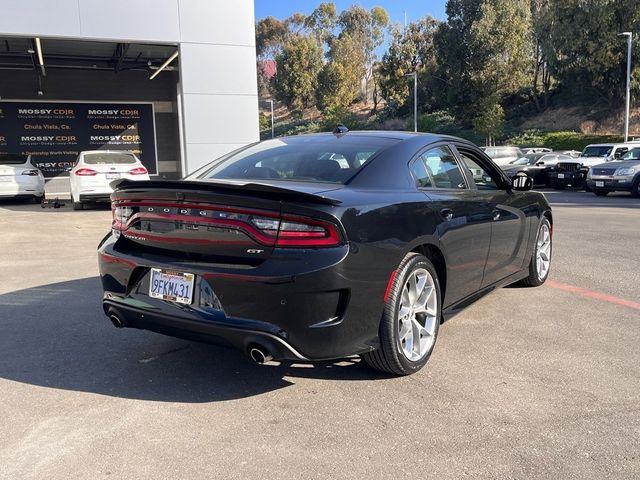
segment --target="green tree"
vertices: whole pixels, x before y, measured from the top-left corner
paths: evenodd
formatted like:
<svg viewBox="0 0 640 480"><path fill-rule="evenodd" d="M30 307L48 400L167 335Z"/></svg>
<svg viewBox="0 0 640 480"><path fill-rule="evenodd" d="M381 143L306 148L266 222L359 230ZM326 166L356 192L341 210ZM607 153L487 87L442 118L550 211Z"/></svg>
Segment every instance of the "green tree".
<svg viewBox="0 0 640 480"><path fill-rule="evenodd" d="M301 35L291 35L283 46L281 53L276 56L277 68L277 73L274 79L274 92L277 100L281 101L290 109L299 111L314 104L318 75L323 65L323 50L313 37Z"/></svg>
<svg viewBox="0 0 640 480"><path fill-rule="evenodd" d="M486 137L486 145L495 145L495 137L499 137L503 135L504 115L504 110L496 98L484 98L480 103L478 113L473 119L473 126L475 131Z"/></svg>
<svg viewBox="0 0 640 480"><path fill-rule="evenodd" d="M640 9L637 0L564 0L560 2L550 2L548 33L551 47L547 53L554 75L565 85L591 89L614 105L624 102L624 91L626 79L626 42L616 34L625 31L637 32L640 25ZM634 65L640 60L635 48Z"/></svg>
<svg viewBox="0 0 640 480"><path fill-rule="evenodd" d="M335 4L332 2L326 2L320 4L305 20L305 27L314 34L319 44L324 43L329 38L337 23L337 16Z"/></svg>
<svg viewBox="0 0 640 480"><path fill-rule="evenodd" d="M530 0L448 0L447 9L448 20L439 28L435 41L438 54L439 76L446 80L446 87L440 91L448 106L452 108L459 119L467 123L474 118L482 100L489 97L499 102L507 95L514 93L525 87L529 82L528 73L531 62L531 35Z"/></svg>
<svg viewBox="0 0 640 480"><path fill-rule="evenodd" d="M359 47L359 42L348 34L344 34L331 40L328 55L328 61L323 67L319 76L316 96L318 108L325 112L330 109L335 109L339 107L344 109L350 106L358 97L361 81L364 75L364 53Z"/></svg>
<svg viewBox="0 0 640 480"><path fill-rule="evenodd" d="M364 85L364 99L366 104L368 99L369 87L374 75L374 65L377 58L376 51L379 46L384 42L385 36L385 30L389 24L389 16L385 9L381 7L374 7L369 11L359 6L355 5L343 11L339 15L337 23L341 30L338 38L347 35L352 39L354 48L358 48L361 54Z"/></svg>
<svg viewBox="0 0 640 480"><path fill-rule="evenodd" d="M391 112L396 112L407 104L412 94L409 80L406 75L413 72L418 72L420 89L419 94L421 106L425 106L430 95L429 88L429 75L433 74L436 64L436 60L434 44L434 36L440 23L431 17L425 17L419 21L410 23L405 29L396 26L392 28L390 44L379 65L378 82L382 96Z"/></svg>

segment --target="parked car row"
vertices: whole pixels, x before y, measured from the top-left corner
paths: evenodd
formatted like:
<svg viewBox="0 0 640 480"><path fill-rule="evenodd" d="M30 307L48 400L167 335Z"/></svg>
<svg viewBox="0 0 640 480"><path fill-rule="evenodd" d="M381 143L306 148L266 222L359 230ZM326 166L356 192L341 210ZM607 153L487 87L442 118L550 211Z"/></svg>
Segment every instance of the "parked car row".
<svg viewBox="0 0 640 480"><path fill-rule="evenodd" d="M71 199L74 210L84 209L85 204L99 202L110 202L110 196L113 191L110 185L112 181L119 179L138 180L149 180L149 175L147 170L135 154L125 151L94 150L80 152L74 166L68 169L70 176ZM31 199L37 203L41 203L45 194L45 182L43 174L32 162L30 155L0 155L0 198L24 198Z"/></svg>
<svg viewBox="0 0 640 480"><path fill-rule="evenodd" d="M640 197L640 142L628 142L624 143L598 144L589 145L581 152L576 151L540 152L545 149L532 147L524 149L509 146L485 147L484 151L498 164L508 177L512 178L523 173L531 178L535 186L544 186L560 189L572 187L593 191L597 196L604 196L613 191L629 191L634 198Z"/></svg>

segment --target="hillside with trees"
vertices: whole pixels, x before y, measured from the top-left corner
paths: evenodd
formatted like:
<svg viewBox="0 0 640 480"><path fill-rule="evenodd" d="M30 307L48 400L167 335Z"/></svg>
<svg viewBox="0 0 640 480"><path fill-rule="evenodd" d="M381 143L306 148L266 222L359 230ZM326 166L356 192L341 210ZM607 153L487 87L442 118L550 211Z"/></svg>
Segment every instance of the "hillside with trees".
<svg viewBox="0 0 640 480"><path fill-rule="evenodd" d="M264 18L256 23L256 42L260 99L275 99L277 116L276 134L284 134L323 130L342 122L350 128L412 129L413 101L413 80L406 75L416 72L418 80L418 130L455 134L480 143L558 142L560 137L575 146L587 141L586 135L621 134L626 75L626 42L617 33L637 30L640 25L640 2L632 0L448 0L445 21L425 17L405 25L392 24L384 7L375 7L370 10L355 5L339 13L332 2L322 3L308 16L297 13L286 19ZM640 57L634 43L632 97L640 91ZM640 112L633 109L631 132L640 135ZM261 113L261 127L268 132L269 119ZM275 64L275 75L263 67L270 61Z"/></svg>

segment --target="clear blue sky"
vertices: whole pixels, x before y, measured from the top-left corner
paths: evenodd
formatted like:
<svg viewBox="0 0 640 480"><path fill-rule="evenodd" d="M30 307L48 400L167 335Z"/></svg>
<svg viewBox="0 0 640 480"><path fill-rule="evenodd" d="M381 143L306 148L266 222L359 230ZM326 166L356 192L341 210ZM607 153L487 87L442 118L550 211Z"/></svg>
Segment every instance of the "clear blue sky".
<svg viewBox="0 0 640 480"><path fill-rule="evenodd" d="M404 11L407 11L407 20L411 22L425 16L430 15L437 19L443 20L446 18L445 11L446 0L380 0L376 1L364 0L334 0L338 12L356 4L368 9L379 5L387 10L392 22L404 23ZM296 12L307 14L311 13L322 1L331 1L325 0L255 0L255 15L257 20L261 19L270 15L280 19L285 18Z"/></svg>

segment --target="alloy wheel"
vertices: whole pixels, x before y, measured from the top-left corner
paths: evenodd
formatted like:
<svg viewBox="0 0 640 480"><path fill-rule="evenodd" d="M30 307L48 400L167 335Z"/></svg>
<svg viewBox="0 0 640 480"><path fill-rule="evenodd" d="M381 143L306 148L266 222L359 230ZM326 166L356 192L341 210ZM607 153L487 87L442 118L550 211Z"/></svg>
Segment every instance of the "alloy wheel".
<svg viewBox="0 0 640 480"><path fill-rule="evenodd" d="M398 348L409 361L419 361L429 353L434 344L438 318L438 309L437 296L434 279L426 269L418 268L410 273L403 287L398 312Z"/></svg>
<svg viewBox="0 0 640 480"><path fill-rule="evenodd" d="M546 222L541 225L538 235L536 254L536 268L539 279L541 280L545 279L550 267L551 257L551 239L550 228Z"/></svg>

